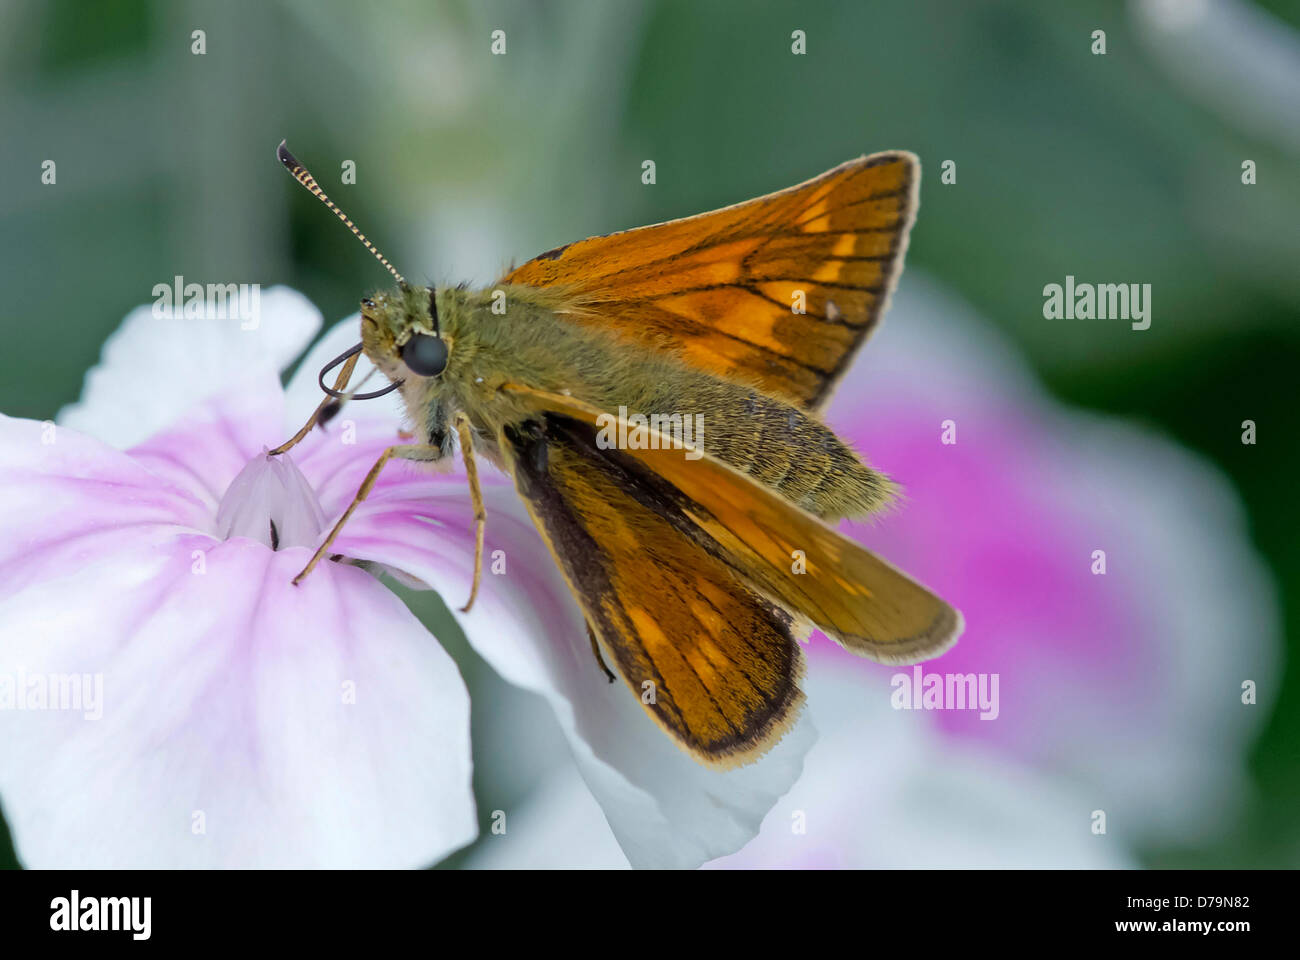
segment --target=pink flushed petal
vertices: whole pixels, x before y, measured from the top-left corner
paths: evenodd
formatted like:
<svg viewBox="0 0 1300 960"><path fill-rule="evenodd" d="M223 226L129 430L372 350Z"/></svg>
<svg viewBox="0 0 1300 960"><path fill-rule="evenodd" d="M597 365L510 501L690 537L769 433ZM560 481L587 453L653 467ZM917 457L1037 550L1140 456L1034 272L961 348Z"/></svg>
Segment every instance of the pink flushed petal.
<svg viewBox="0 0 1300 960"><path fill-rule="evenodd" d="M593 657L581 615L555 564L510 485L493 482L485 491L488 519L486 541L487 565L479 598L471 614L457 615L472 646L509 682L547 697L572 745L577 764L633 866L690 867L738 849L754 836L765 814L798 777L804 755L816 736L804 719L760 762L722 773L696 763L651 721L625 683L608 684ZM468 495L444 484L442 496L407 504L396 497L363 505L338 541L341 551L408 571L438 591L453 610L468 597L472 577L473 527ZM503 574L490 572L496 550L505 565Z"/></svg>
<svg viewBox="0 0 1300 960"><path fill-rule="evenodd" d="M246 539L217 543L197 535L178 535L167 549L137 543L128 533L82 587L76 604L67 603L69 583L45 578L0 603L0 675L103 677L99 719L87 718L87 709L0 711L0 789L21 860L37 867L417 867L435 862L473 838L477 829L470 785L467 694L451 659L395 597L361 570L327 563L299 588L289 584L309 555L303 548L274 553Z"/></svg>
<svg viewBox="0 0 1300 960"><path fill-rule="evenodd" d="M207 400L165 430L129 451L132 457L157 476L191 493L214 513L233 480L266 448L277 446L289 437L282 432L283 393L276 379L268 376ZM352 423L343 415L314 430L287 454L310 482L331 524L351 501L370 468L387 447L405 442L394 424L368 420ZM395 459L385 468L372 496L378 497L388 490L418 487L448 479L426 466ZM458 489L467 489L462 478Z"/></svg>
<svg viewBox="0 0 1300 960"><path fill-rule="evenodd" d="M185 413L181 418L129 451L132 457L158 476L188 491L211 509L214 516L220 499L231 482L255 455L288 439L281 435L283 396L278 380L270 373L211 398Z"/></svg>
<svg viewBox="0 0 1300 960"><path fill-rule="evenodd" d="M131 449L129 454L156 475L190 492L215 513L218 503L235 477L263 450L276 447L293 435L284 431L284 396L276 378L268 375L203 402L166 429ZM351 500L372 465L388 446L409 442L399 435L396 424L369 419L356 422L350 421L351 405L322 428L316 428L288 453L310 481L327 515L341 513ZM430 468L393 460L383 472L377 490L426 481L437 476Z"/></svg>
<svg viewBox="0 0 1300 960"><path fill-rule="evenodd" d="M24 679L56 675L65 686L90 678L85 691L104 690L76 710L0 709L0 791L21 859L32 866L418 866L434 862L472 838L476 828L469 783L468 698L453 662L395 596L362 570L325 563L302 588L289 585L310 554L302 548L275 552L248 540L219 542L202 532L207 514L199 503L119 452L67 429L49 435L44 424L0 418L0 697L26 694Z"/></svg>
<svg viewBox="0 0 1300 960"><path fill-rule="evenodd" d="M11 587L15 578L36 579L44 575L51 564L72 570L96 554L90 544L130 531L140 538L170 537L176 528L203 530L208 527L208 515L199 501L184 490L166 484L123 453L72 430L0 415L0 552L0 562Z"/></svg>
<svg viewBox="0 0 1300 960"><path fill-rule="evenodd" d="M266 446L287 439L279 434L283 399L278 383L269 377L206 401L175 424L130 451L132 457L159 478L182 489L207 508L191 511L194 528L217 534L215 519L218 502L232 481ZM289 453L315 491L330 527L351 501L372 465L388 446L405 442L394 424L367 419L351 423L343 414L322 428L314 430ZM432 541L419 535L426 531L428 521L420 519L431 503L456 502L455 510L468 509L468 487L463 474L442 473L428 465L393 459L384 469L372 493L349 524L337 548L345 554L365 557L365 552L349 553L353 542L369 516L378 510L417 533L401 540L403 548L419 556L410 562L424 564L441 562L442 556L433 552ZM485 465L481 473L484 485L509 484L509 480ZM375 534L382 539L389 534L382 529Z"/></svg>

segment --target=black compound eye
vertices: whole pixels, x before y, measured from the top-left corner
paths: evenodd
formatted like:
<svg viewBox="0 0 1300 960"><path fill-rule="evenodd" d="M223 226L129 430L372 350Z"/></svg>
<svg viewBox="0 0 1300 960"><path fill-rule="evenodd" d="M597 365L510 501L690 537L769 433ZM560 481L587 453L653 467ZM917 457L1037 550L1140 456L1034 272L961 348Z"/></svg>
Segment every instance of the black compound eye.
<svg viewBox="0 0 1300 960"><path fill-rule="evenodd" d="M416 333L400 348L400 356L407 367L417 375L429 377L438 375L445 369L448 357L448 351L444 340L439 337Z"/></svg>

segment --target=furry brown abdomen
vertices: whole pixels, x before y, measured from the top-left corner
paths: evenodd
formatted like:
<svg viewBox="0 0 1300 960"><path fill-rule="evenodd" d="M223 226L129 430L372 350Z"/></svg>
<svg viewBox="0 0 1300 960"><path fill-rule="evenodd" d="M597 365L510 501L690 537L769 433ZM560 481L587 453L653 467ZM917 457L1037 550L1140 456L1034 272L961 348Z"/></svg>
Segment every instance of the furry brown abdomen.
<svg viewBox="0 0 1300 960"><path fill-rule="evenodd" d="M753 437L750 455L741 461L726 444L711 452L778 492L800 508L828 520L863 516L885 506L893 496L893 487L888 478L865 465L854 451L827 427L796 407L751 391L741 402L742 420Z"/></svg>
<svg viewBox="0 0 1300 960"><path fill-rule="evenodd" d="M854 451L821 422L799 408L758 391L703 375L665 378L646 400L641 412L689 416L700 413L704 428L701 446L704 451L771 488L802 509L828 520L864 516L889 504L895 490L888 478L867 466Z"/></svg>

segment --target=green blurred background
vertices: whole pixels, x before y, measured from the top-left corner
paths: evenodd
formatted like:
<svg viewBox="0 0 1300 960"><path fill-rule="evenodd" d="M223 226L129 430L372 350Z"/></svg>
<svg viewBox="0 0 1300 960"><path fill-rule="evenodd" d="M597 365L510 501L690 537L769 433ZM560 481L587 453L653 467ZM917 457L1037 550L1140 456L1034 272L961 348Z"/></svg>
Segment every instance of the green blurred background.
<svg viewBox="0 0 1300 960"><path fill-rule="evenodd" d="M1280 582L1289 654L1300 644L1300 518L1291 502L1300 458L1294 438L1300 348L1300 9L1287 2L760 2L517 0L510 2L102 2L0 0L0 328L5 339L0 411L44 420L78 395L83 376L122 317L170 277L291 285L307 294L332 322L354 311L360 296L385 282L378 266L280 169L273 152L281 137L411 280L490 280L503 266L578 237L698 212L793 184L863 152L903 147L920 154L927 175L909 261L944 281L1019 344L1051 391L1066 402L1153 424L1218 464L1247 504L1254 540ZM1282 866L1300 846L1300 676L1288 655L1282 695L1250 758L1259 793L1238 831L1212 849L1138 850L1150 866ZM1125 324L1044 321L1042 287L1065 276L1153 284L1154 324L1138 335ZM500 682L459 640L436 596L412 600L450 643L475 696L475 754L500 748L506 734L480 706ZM525 772L491 787L496 797L524 787ZM956 161L957 185L939 186L939 163ZM1239 442L1244 418L1258 422L1258 445ZM507 55L490 55L490 33L506 31ZM807 32L807 55L791 55L792 30ZM41 184L42 161L57 161L57 184ZM657 184L641 184L642 160L656 161ZM340 184L342 161L356 162L356 185ZM1241 184L1241 163L1256 162L1258 184ZM1107 55L1093 56L1091 33L1106 31ZM16 865L6 836L0 833L0 865ZM193 30L205 30L206 54L192 54ZM478 779L503 776L479 763Z"/></svg>

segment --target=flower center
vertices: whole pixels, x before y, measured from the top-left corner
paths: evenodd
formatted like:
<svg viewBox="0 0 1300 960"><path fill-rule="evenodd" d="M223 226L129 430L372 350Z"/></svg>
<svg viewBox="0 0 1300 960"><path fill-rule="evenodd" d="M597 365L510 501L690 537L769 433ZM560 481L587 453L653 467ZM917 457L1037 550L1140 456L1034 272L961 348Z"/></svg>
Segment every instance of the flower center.
<svg viewBox="0 0 1300 960"><path fill-rule="evenodd" d="M222 538L244 537L262 542L273 550L295 546L315 546L325 525L324 513L310 484L288 455L269 456L264 447L263 453L252 459L233 480L221 499L216 518L217 534Z"/></svg>

